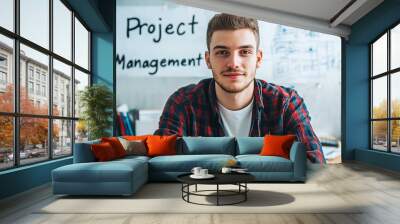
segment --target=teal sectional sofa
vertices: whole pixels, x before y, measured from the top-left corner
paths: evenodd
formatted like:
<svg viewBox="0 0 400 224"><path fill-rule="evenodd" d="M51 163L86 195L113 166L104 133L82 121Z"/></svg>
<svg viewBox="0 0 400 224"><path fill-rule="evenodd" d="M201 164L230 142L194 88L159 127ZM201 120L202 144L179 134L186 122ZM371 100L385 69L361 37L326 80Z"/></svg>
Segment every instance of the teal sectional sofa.
<svg viewBox="0 0 400 224"><path fill-rule="evenodd" d="M176 177L181 174L190 172L192 168L198 166L209 169L210 172L219 172L228 160L235 159L242 168L247 168L249 172L255 176L257 182L306 182L306 153L303 144L294 141L290 153L290 159L272 156L259 156L263 143L263 137L182 137L177 140L177 155L152 157L140 156L128 156L121 159L104 162L96 162L89 146L100 141L93 141L75 144L75 148L73 157L74 163L52 170L52 185L54 194L83 195L131 195L147 182L176 181Z"/></svg>

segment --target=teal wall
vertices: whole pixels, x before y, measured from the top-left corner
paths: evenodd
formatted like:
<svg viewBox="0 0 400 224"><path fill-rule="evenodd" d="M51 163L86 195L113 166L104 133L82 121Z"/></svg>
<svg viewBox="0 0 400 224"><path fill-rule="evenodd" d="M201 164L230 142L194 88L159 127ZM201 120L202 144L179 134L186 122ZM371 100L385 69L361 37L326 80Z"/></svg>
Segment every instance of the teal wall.
<svg viewBox="0 0 400 224"><path fill-rule="evenodd" d="M43 163L26 166L10 170L0 172L0 180L1 186L0 195L0 199L22 192L41 185L48 183L51 179L51 171L56 168L62 166L72 163L72 157L60 159L59 160L47 161Z"/></svg>
<svg viewBox="0 0 400 224"><path fill-rule="evenodd" d="M114 36L113 33L92 33L92 82L93 84L97 83L102 84L108 86L113 93L113 96L115 96L115 92L114 79L113 75L114 71L113 56L113 40ZM108 132L113 136L114 127L114 121L113 125L109 127ZM115 97L114 98L114 109L115 107ZM111 116L113 117L109 119L114 119L115 116Z"/></svg>
<svg viewBox="0 0 400 224"><path fill-rule="evenodd" d="M90 0L86 1L76 0L66 0L85 22L92 31L91 43L92 45L91 57L92 83L102 83L110 87L115 94L114 79L114 46L115 14L115 0ZM0 172L0 199L22 192L47 183L51 181L51 171L56 168L62 166L72 163L72 157L49 161L42 163L26 166ZM109 131L112 132L112 126Z"/></svg>
<svg viewBox="0 0 400 224"><path fill-rule="evenodd" d="M344 110L343 118L344 122L343 138L344 142L344 148L342 152L344 160L355 160L382 167L387 169L396 170L400 170L400 156L369 150L369 127L369 107L370 103L369 92L369 51L368 44L394 24L400 22L400 0L386 0L372 11L361 19L351 27L351 34L348 41L344 41L344 48L345 52L343 60L345 65L343 85L345 96L343 104Z"/></svg>

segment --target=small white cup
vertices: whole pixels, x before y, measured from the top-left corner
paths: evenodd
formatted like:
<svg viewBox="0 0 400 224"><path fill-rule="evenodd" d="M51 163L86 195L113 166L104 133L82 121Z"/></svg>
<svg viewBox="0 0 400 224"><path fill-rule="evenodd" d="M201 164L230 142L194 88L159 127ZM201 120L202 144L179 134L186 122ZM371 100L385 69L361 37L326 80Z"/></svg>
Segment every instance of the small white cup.
<svg viewBox="0 0 400 224"><path fill-rule="evenodd" d="M231 168L227 167L222 167L222 168L221 172L224 173L229 173L233 170Z"/></svg>
<svg viewBox="0 0 400 224"><path fill-rule="evenodd" d="M200 176L207 176L208 174L208 169L201 169L200 172Z"/></svg>
<svg viewBox="0 0 400 224"><path fill-rule="evenodd" d="M202 174L200 173L202 169L202 167L194 167L195 168L192 168L191 172L195 175L197 175L198 176Z"/></svg>

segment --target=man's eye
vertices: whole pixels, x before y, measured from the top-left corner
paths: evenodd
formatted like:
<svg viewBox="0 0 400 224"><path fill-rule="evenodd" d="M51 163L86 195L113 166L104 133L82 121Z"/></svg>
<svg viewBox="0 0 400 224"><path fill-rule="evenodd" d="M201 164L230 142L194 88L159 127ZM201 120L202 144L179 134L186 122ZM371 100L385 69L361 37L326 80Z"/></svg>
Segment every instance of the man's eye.
<svg viewBox="0 0 400 224"><path fill-rule="evenodd" d="M242 49L240 53L243 55L247 55L252 54L252 51L250 50L243 49L243 51Z"/></svg>
<svg viewBox="0 0 400 224"><path fill-rule="evenodd" d="M229 52L225 50L221 50L223 51L218 51L217 50L216 55L224 56L229 55Z"/></svg>

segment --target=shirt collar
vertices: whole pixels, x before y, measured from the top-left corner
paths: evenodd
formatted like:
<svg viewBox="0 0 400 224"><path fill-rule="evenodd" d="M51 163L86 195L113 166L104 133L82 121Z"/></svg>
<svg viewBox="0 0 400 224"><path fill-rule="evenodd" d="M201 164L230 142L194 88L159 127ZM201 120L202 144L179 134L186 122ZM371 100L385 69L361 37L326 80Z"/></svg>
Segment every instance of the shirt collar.
<svg viewBox="0 0 400 224"><path fill-rule="evenodd" d="M257 108L260 109L264 109L264 107L262 97L262 84L259 80L255 79L254 82L254 93L253 91L254 97L254 102ZM208 90L209 91L208 93L210 100L210 104L214 106L211 107L211 109L214 115L219 113L215 88L215 81L212 77Z"/></svg>

